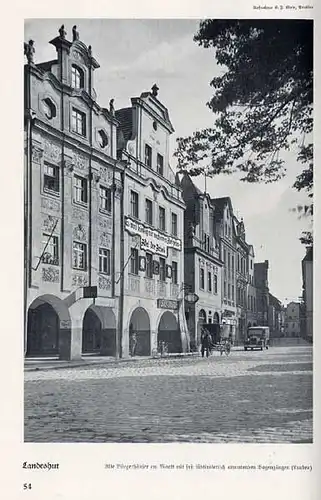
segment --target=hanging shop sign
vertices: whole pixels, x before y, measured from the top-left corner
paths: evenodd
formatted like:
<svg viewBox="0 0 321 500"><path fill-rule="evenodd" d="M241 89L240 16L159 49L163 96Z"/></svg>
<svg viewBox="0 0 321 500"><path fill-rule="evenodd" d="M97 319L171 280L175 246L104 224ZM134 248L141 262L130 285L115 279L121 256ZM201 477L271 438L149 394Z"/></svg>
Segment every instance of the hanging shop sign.
<svg viewBox="0 0 321 500"><path fill-rule="evenodd" d="M166 299L157 299L157 307L161 309L166 309L177 310L178 308L178 301L174 300Z"/></svg>
<svg viewBox="0 0 321 500"><path fill-rule="evenodd" d="M199 296L197 294L193 293L187 293L184 298L186 303L190 304L194 304L199 300Z"/></svg>
<svg viewBox="0 0 321 500"><path fill-rule="evenodd" d="M181 240L173 236L167 235L163 233L129 217L125 217L125 229L132 235L136 235L140 237L140 249L146 251L166 257L168 256L168 248L172 248L180 252L182 248L182 244Z"/></svg>

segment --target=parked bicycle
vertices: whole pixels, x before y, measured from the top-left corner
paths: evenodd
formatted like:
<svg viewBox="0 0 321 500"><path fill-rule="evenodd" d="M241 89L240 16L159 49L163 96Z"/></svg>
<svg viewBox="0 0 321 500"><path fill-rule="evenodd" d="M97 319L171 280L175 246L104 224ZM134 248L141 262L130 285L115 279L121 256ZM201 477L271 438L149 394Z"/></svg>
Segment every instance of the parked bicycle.
<svg viewBox="0 0 321 500"><path fill-rule="evenodd" d="M168 356L169 352L169 347L167 342L163 341L159 341L157 345L157 350L155 347L152 351L152 356L155 357L164 357Z"/></svg>

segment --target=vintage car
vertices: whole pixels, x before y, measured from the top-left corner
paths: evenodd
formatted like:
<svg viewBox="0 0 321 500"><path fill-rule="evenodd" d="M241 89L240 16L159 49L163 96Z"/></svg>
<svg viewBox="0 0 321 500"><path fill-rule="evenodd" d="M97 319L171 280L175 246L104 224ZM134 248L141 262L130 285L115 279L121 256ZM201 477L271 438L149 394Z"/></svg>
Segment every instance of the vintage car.
<svg viewBox="0 0 321 500"><path fill-rule="evenodd" d="M265 326L257 326L253 327L249 327L248 329L246 338L244 344L244 351L258 349L263 350L263 348L268 349L270 336L269 327Z"/></svg>

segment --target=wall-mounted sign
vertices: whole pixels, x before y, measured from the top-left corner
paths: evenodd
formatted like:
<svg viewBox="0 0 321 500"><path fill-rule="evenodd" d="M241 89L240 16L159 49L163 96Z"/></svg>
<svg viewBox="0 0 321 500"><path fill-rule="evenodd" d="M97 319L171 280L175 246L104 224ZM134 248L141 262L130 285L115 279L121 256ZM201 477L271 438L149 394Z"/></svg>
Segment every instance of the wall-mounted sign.
<svg viewBox="0 0 321 500"><path fill-rule="evenodd" d="M199 300L199 296L197 294L193 293L187 293L184 298L186 302L186 303L190 304L194 304Z"/></svg>
<svg viewBox="0 0 321 500"><path fill-rule="evenodd" d="M161 309L166 309L177 310L178 308L178 301L174 300L166 299L158 299L157 302L157 307Z"/></svg>
<svg viewBox="0 0 321 500"><path fill-rule="evenodd" d="M132 235L136 235L140 237L140 248L143 250L166 257L168 256L168 248L173 248L178 251L181 251L182 247L181 240L173 236L167 235L155 229L150 228L144 224L129 217L125 217L125 229Z"/></svg>
<svg viewBox="0 0 321 500"><path fill-rule="evenodd" d="M83 298L96 298L97 296L97 286L85 286L87 287L83 287Z"/></svg>

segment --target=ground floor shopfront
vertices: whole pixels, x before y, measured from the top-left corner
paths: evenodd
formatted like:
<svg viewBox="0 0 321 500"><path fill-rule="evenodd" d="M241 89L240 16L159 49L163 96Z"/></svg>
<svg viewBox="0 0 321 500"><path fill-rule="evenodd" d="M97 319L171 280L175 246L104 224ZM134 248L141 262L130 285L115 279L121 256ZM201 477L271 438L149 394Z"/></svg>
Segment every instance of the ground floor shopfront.
<svg viewBox="0 0 321 500"><path fill-rule="evenodd" d="M54 356L66 360L73 360L80 359L83 354L96 354L108 356L116 356L117 344L117 309L118 301L114 299L102 298L95 299L78 296L74 293L70 295L45 293L39 294L37 290L31 290L28 295L26 323L25 328L25 350L26 356Z"/></svg>
<svg viewBox="0 0 321 500"><path fill-rule="evenodd" d="M119 319L118 299L99 298L93 299L87 299L64 295L59 296L47 293L41 294L35 292L28 295L25 341L25 352L27 356L51 356L66 360L73 360L80 359L84 355L96 354L102 356L120 357L137 356L149 356L158 347L160 342L165 342L170 353L188 352L189 347L189 338L187 332L184 312L179 301L163 299L139 299L135 297L125 297L122 320Z"/></svg>
<svg viewBox="0 0 321 500"><path fill-rule="evenodd" d="M221 309L216 308L202 301L200 301L195 304L185 304L185 312L187 327L189 332L190 340L190 346L191 350L199 349L201 342L201 338L202 328L204 324L209 323L221 324Z"/></svg>
<svg viewBox="0 0 321 500"><path fill-rule="evenodd" d="M162 298L141 298L129 296L125 296L124 302L123 323L122 342L123 356L149 356L155 351L160 348L160 343L165 343L169 353L180 353L189 351L189 338L186 326L184 311L180 300L173 300Z"/></svg>

